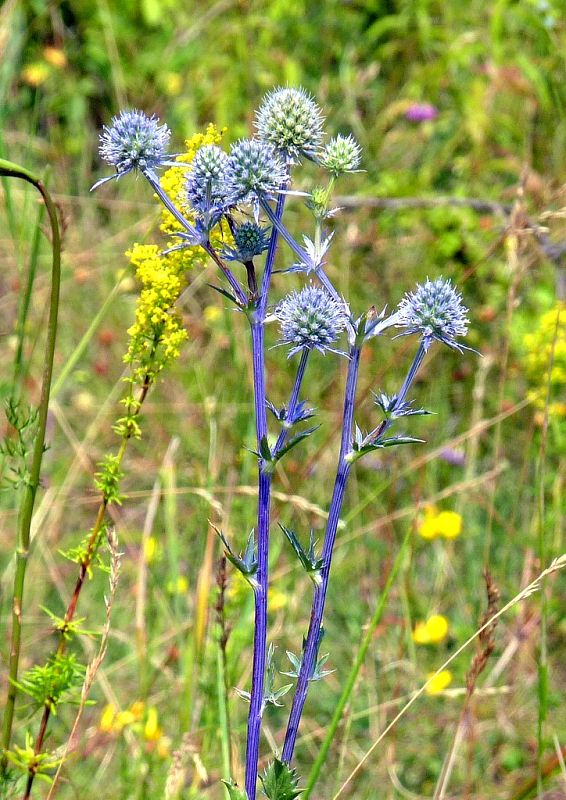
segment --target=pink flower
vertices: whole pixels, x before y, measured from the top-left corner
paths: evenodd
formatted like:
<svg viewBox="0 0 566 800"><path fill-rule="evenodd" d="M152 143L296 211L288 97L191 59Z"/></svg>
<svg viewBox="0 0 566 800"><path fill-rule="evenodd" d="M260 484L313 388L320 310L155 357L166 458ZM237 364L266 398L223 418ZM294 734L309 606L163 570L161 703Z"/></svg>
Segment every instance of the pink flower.
<svg viewBox="0 0 566 800"><path fill-rule="evenodd" d="M405 117L408 121L417 123L434 120L438 115L438 109L433 105L429 103L412 103L407 109L405 113Z"/></svg>

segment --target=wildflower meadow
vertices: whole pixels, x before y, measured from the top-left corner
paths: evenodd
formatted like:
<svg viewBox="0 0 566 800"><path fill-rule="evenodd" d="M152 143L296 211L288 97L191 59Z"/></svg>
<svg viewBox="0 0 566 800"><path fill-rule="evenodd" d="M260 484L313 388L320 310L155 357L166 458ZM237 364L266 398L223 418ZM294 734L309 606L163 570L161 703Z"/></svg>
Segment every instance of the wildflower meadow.
<svg viewBox="0 0 566 800"><path fill-rule="evenodd" d="M145 0L141 3L7 0L0 9L0 357L0 615L3 633L0 651L0 798L180 800L395 800L399 798L537 800L566 798L564 531L566 382L565 73L566 18L557 0L495 3L329 3Z"/></svg>

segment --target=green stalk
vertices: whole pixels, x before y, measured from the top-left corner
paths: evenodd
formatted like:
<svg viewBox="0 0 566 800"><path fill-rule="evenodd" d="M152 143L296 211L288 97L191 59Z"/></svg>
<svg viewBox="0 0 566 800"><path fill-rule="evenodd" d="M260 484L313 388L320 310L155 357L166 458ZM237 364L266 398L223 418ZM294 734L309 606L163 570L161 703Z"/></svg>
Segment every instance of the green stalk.
<svg viewBox="0 0 566 800"><path fill-rule="evenodd" d="M376 607L365 634L360 643L355 659L348 676L334 713L319 751L308 778L307 785L302 795L303 800L307 800L319 777L330 747L343 715L344 710L350 698L369 647L372 641L377 627L381 619L389 593L402 564L406 549L411 537L411 531L409 531L404 538Z"/></svg>
<svg viewBox="0 0 566 800"><path fill-rule="evenodd" d="M60 287L61 240L56 207L49 193L38 177L19 165L0 158L0 176L19 178L31 184L41 193L50 221L52 236L52 270L49 312L37 430L34 443L29 479L24 488L17 521L17 544L12 606L12 624L9 659L8 686L2 733L2 757L0 763L0 775L5 775L7 762L5 753L10 747L15 704L17 693L16 685L21 647L22 611L25 577L29 551L31 522L36 494L39 484L42 459L45 446L45 436L55 347Z"/></svg>

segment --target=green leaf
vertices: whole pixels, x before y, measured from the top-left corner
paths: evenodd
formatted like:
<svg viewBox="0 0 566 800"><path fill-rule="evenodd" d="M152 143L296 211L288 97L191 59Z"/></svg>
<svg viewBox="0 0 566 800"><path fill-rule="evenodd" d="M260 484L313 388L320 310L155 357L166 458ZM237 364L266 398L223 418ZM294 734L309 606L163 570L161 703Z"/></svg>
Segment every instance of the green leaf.
<svg viewBox="0 0 566 800"><path fill-rule="evenodd" d="M323 559L319 558L315 555L315 544L312 530L308 552L303 548L295 533L281 524L279 526L285 535L304 569L316 585L320 585L321 581L321 577L320 573L324 564Z"/></svg>
<svg viewBox="0 0 566 800"><path fill-rule="evenodd" d="M260 776L263 786L264 791L268 800L294 800L300 795L301 791L297 786L299 779L295 770L285 763L275 758L268 766L263 776Z"/></svg>
<svg viewBox="0 0 566 800"><path fill-rule="evenodd" d="M275 458L277 461L279 460L294 447L303 440L305 439L318 429L320 427L318 425L307 429L297 434L283 447L275 454Z"/></svg>
<svg viewBox="0 0 566 800"><path fill-rule="evenodd" d="M248 796L246 791L239 789L235 783L231 780L224 780L223 778L222 782L227 788L230 800L248 800Z"/></svg>

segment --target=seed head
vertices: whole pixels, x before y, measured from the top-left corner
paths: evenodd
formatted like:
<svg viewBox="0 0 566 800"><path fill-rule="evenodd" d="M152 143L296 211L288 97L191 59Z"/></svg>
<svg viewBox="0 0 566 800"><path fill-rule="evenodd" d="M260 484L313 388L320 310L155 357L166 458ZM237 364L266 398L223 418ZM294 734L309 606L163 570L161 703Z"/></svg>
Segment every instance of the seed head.
<svg viewBox="0 0 566 800"><path fill-rule="evenodd" d="M337 135L326 144L319 156L319 164L334 174L336 177L343 173L356 171L359 167L361 159L361 148L353 136L349 135L346 137L341 135Z"/></svg>
<svg viewBox="0 0 566 800"><path fill-rule="evenodd" d="M461 351L462 347L455 339L466 335L469 324L467 315L468 309L463 305L461 295L451 284L450 280L440 278L433 281L428 280L422 285L418 285L414 292L406 294L398 306L396 326L405 328L403 335L417 333L422 336L424 346L427 350L433 340L441 342L454 349Z"/></svg>
<svg viewBox="0 0 566 800"><path fill-rule="evenodd" d="M135 169L143 170L152 170L160 166L166 159L165 151L168 145L171 133L166 124L159 125L159 120L154 114L150 117L138 110L120 112L119 116L112 118L112 126L104 126L100 139L100 154L101 158L116 169L116 178Z"/></svg>
<svg viewBox="0 0 566 800"><path fill-rule="evenodd" d="M269 246L270 232L268 228L263 228L255 223L247 221L233 229L234 247L226 247L222 252L223 257L227 260L245 263L251 261L254 257L262 254Z"/></svg>
<svg viewBox="0 0 566 800"><path fill-rule="evenodd" d="M275 194L283 187L287 180L287 171L285 165L269 143L251 139L242 139L234 144L225 166L223 189L227 197L227 202L231 205L239 203L256 203L258 196L270 197Z"/></svg>
<svg viewBox="0 0 566 800"><path fill-rule="evenodd" d="M223 205L225 198L223 179L228 157L221 148L216 145L204 145L197 152L191 164L191 170L186 181L186 194L187 198L194 209L203 213L208 211L212 207L218 208Z"/></svg>
<svg viewBox="0 0 566 800"><path fill-rule="evenodd" d="M285 297L274 310L281 327L281 343L291 345L289 357L303 349L316 349L323 353L333 344L346 326L348 318L344 304L336 301L326 290L309 284L299 292L293 292Z"/></svg>
<svg viewBox="0 0 566 800"><path fill-rule="evenodd" d="M278 88L267 94L256 114L256 126L259 138L270 143L290 158L297 159L301 154L312 159L319 148L323 137L323 118L321 110L313 98L301 88Z"/></svg>

